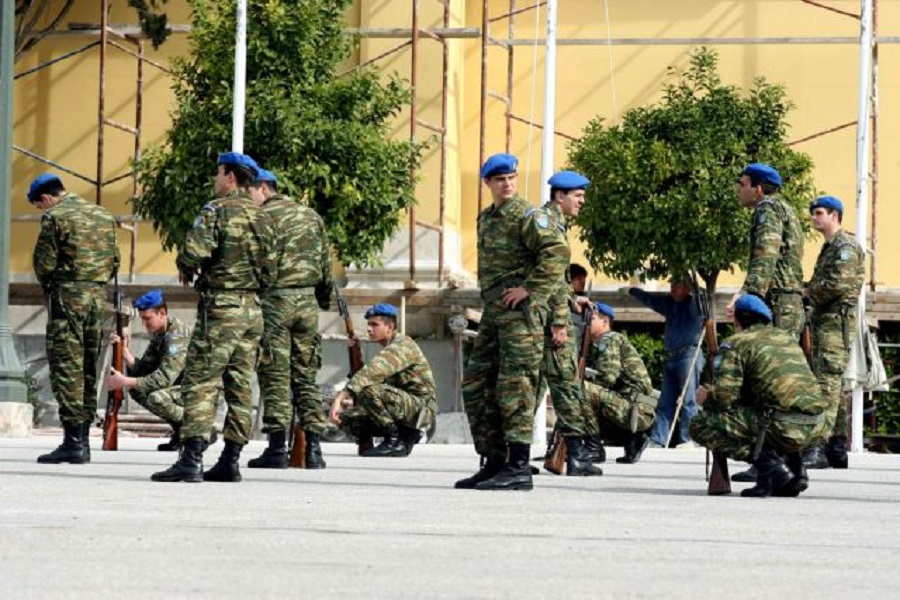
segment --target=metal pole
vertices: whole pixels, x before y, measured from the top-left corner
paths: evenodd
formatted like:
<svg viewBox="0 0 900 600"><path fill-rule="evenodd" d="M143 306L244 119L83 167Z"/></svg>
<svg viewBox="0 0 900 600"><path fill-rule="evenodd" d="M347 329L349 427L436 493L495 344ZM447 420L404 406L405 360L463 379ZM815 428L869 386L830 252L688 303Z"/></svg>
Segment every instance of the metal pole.
<svg viewBox="0 0 900 600"><path fill-rule="evenodd" d="M247 18L247 0L237 0L235 57L234 76L233 118L232 141L232 152L243 152L244 140L244 129L246 82L246 59L247 45L246 40Z"/></svg>
<svg viewBox="0 0 900 600"><path fill-rule="evenodd" d="M14 1L0 0L0 74L0 404L8 402L23 403L27 401L27 390L22 380L24 372L16 353L8 317L9 287L10 224L12 178L11 167L12 153L13 93L12 94L13 76L15 25Z"/></svg>
<svg viewBox="0 0 900 600"><path fill-rule="evenodd" d="M411 67L410 80L411 93L410 110L410 142L415 143L418 109L417 100L418 96L417 83L417 68L419 33L419 0L413 0L412 7ZM409 267L410 279L406 287L415 288L416 272L415 266L416 256L416 217L415 202L409 207Z"/></svg>
<svg viewBox="0 0 900 600"><path fill-rule="evenodd" d="M482 25L481 46L480 107L479 130L479 161L476 167L478 173L485 160L485 146L487 98L488 97L487 82L489 23L488 15L489 7L489 0L484 0L482 4ZM478 213L480 213L483 207L483 190L484 186L479 177L478 188Z"/></svg>
<svg viewBox="0 0 900 600"><path fill-rule="evenodd" d="M877 213L879 180L878 157L878 122L879 94L878 59L879 45L877 40L878 22L878 0L872 0L872 33L873 37L872 56L871 131L871 150L872 154L871 175L872 179L871 186L871 207L870 246L871 250L869 289L874 292L876 287L877 279Z"/></svg>
<svg viewBox="0 0 900 600"><path fill-rule="evenodd" d="M441 105L441 144L440 167L439 196L439 222L438 241L439 239L437 281L438 287L443 287L444 279L445 247L445 225L447 174L447 145L448 111L449 59L449 44L448 39L441 37L442 49L442 82ZM450 0L442 0L443 6L442 24L444 28L449 28L450 20Z"/></svg>
<svg viewBox="0 0 900 600"><path fill-rule="evenodd" d="M508 46L507 51L508 55L507 60L507 96L508 104L505 119L506 125L505 152L510 153L512 137L512 120L511 115L513 111L514 66L514 56L515 50L513 46ZM515 19L516 5L515 0L510 0L509 7L508 30L508 39L514 39L515 31Z"/></svg>
<svg viewBox="0 0 900 600"><path fill-rule="evenodd" d="M863 248L868 248L868 213L869 203L870 133L871 123L870 114L871 100L873 36L872 29L872 0L862 0L860 26L858 115L857 138L857 208L856 237ZM858 383L852 390L852 414L851 451L860 452L863 448L863 387ZM866 313L866 305L867 287L863 284L857 309L857 318L864 322Z"/></svg>
<svg viewBox="0 0 900 600"><path fill-rule="evenodd" d="M97 159L95 185L95 201L97 205L102 205L102 199L104 168L105 121L105 89L106 67L106 56L108 40L108 24L109 0L102 0L101 5L100 30L99 63L98 117Z"/></svg>

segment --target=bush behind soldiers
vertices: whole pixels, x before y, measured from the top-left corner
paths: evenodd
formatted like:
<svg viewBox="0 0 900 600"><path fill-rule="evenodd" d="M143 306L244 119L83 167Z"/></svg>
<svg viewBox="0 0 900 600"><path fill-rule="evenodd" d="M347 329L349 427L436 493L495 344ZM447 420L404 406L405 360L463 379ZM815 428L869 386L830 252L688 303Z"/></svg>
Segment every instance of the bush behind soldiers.
<svg viewBox="0 0 900 600"><path fill-rule="evenodd" d="M97 409L97 365L102 339L102 324L106 299L106 285L118 270L120 258L116 243L115 220L105 208L87 202L77 194L67 193L60 179L53 174L42 174L31 183L27 196L31 204L44 211L33 257L34 273L44 292L48 310L46 341L52 390L59 405L59 413L64 432L64 442L54 451L38 458L39 463L82 463L90 461L89 430Z"/></svg>

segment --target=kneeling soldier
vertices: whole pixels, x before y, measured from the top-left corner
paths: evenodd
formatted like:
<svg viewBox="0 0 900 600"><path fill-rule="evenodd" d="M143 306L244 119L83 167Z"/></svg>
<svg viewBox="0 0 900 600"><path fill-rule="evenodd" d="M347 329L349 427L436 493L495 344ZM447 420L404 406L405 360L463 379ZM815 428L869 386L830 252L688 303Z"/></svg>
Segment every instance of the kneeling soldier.
<svg viewBox="0 0 900 600"><path fill-rule="evenodd" d="M649 375L640 355L625 335L611 330L615 314L611 306L597 302L592 319L590 331L593 342L587 365L596 373L592 381L585 380L585 394L594 411L599 414L601 437L624 439L625 456L615 459L617 463L631 464L638 461L649 439L645 433L653 424L657 402Z"/></svg>
<svg viewBox="0 0 900 600"><path fill-rule="evenodd" d="M699 387L697 401L703 410L691 421L690 432L694 440L713 451L724 452L729 458L752 462L758 473L756 486L742 492L742 496L756 497L777 496L796 496L808 487L808 480L800 452L825 432L825 411L827 403L822 397L819 387L793 334L771 326L772 312L758 296L746 295L739 298L734 305L735 334L722 344L715 359L715 386Z"/></svg>
<svg viewBox="0 0 900 600"><path fill-rule="evenodd" d="M436 388L431 368L420 348L412 339L397 332L397 310L391 304L375 304L366 313L368 340L381 344L382 350L350 379L346 387L335 397L330 413L330 420L358 437L363 430L383 437L381 444L363 453L362 456L407 456L420 436L420 430L429 428L437 412Z"/></svg>
<svg viewBox="0 0 900 600"><path fill-rule="evenodd" d="M158 446L159 451L177 451L181 448L179 434L183 418L183 405L179 386L191 333L191 328L169 314L166 302L160 289L148 292L134 301L133 306L138 312L141 322L151 337L149 346L140 359L136 359L129 348L128 340L121 340L114 332L111 336L111 344L123 343L123 353L128 375L112 369L106 383L107 389L111 391L127 388L132 399L155 415L165 420L174 429L170 442ZM216 433L214 427L211 433L210 443L215 443Z"/></svg>

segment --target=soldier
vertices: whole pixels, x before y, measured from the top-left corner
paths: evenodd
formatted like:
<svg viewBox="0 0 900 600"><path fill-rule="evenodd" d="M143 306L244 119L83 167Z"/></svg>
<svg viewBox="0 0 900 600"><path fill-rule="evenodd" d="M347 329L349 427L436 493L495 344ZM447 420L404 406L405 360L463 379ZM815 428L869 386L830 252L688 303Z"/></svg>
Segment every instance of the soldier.
<svg viewBox="0 0 900 600"><path fill-rule="evenodd" d="M538 377L543 345L543 332L547 317L546 301L558 284L568 262L569 248L552 227L546 213L535 208L517 195L517 158L507 154L498 154L488 158L479 175L490 190L493 202L478 216L478 275L484 309L478 334L464 372L463 397L476 450L485 459L482 468L474 475L456 482L455 488L531 490L533 485L529 461Z"/></svg>
<svg viewBox="0 0 900 600"><path fill-rule="evenodd" d="M268 447L261 456L247 462L250 468L288 468L288 455L286 444L287 429L292 421L291 394L306 441L306 469L322 469L327 465L322 457L319 437L327 426L316 376L321 366L321 338L318 332L318 308L329 309L332 282L331 273L330 248L323 220L312 208L298 205L290 198L277 193L277 179L273 173L262 169L250 191L254 201L273 222L278 253L277 280L261 296L265 330L261 359L258 371L260 394L264 407L263 430L269 437Z"/></svg>
<svg viewBox="0 0 900 600"><path fill-rule="evenodd" d="M420 437L420 430L429 428L434 421L437 411L436 389L431 367L415 341L397 332L397 309L389 304L376 304L365 312L369 341L378 343L383 349L352 377L345 388L334 399L330 413L330 420L358 437L363 430L383 436L382 443L362 453L362 457L407 457Z"/></svg>
<svg viewBox="0 0 900 600"><path fill-rule="evenodd" d="M39 176L31 183L27 196L32 205L44 211L33 257L34 273L43 290L48 308L46 339L51 385L59 406L59 415L64 431L63 443L55 450L38 458L39 463L69 463L78 464L90 462L89 430L97 410L97 363L101 347L106 285L117 272L120 257L116 242L115 219L104 207L89 203L75 193L67 193L60 179L55 175L47 173Z"/></svg>
<svg viewBox="0 0 900 600"><path fill-rule="evenodd" d="M732 317L734 303L740 295L751 294L759 296L773 309L773 325L794 335L798 339L804 324L804 315L801 295L803 284L802 262L803 248L803 232L797 215L793 208L777 195L783 181L780 175L772 166L761 163L752 163L744 169L737 183L737 194L741 206L753 208L750 242L751 252L745 282L739 293L734 296L726 311L727 316Z"/></svg>
<svg viewBox="0 0 900 600"><path fill-rule="evenodd" d="M574 302L566 276L559 279L556 289L549 299L548 306L550 317L544 335L543 373L549 387L557 419L556 430L565 440L567 452L566 475L571 476L591 476L602 475L603 471L593 465L585 447L588 431L583 414L591 409L584 397L578 377L576 339L570 311L570 301ZM586 177L571 171L562 171L553 175L549 180L551 199L543 208L550 221L550 229L557 231L560 239L568 248L566 217L576 217L585 199L585 191L590 182Z"/></svg>
<svg viewBox="0 0 900 600"><path fill-rule="evenodd" d="M127 368L127 375L113 368L105 383L109 392L128 388L130 397L153 414L165 420L172 427L173 433L170 442L158 445L158 451L178 451L181 447L179 434L183 420L183 406L179 384L184 366L191 329L175 317L169 315L166 301L160 289L153 289L134 301L133 305L143 325L151 337L149 346L140 359L136 359L130 349L127 339L121 340L115 332L111 336L111 344L123 343L123 355ZM217 434L214 427L210 434L210 444L214 443Z"/></svg>
<svg viewBox="0 0 900 600"><path fill-rule="evenodd" d="M742 491L741 495L750 497L795 496L807 488L808 480L799 452L824 432L826 405L801 349L791 333L770 326L773 312L759 297L745 294L735 302L734 320L737 333L722 343L715 359L715 384L698 388L697 401L702 409L691 422L690 432L694 440L713 451L723 452L732 459L753 462L758 474L756 487ZM787 465L781 455L787 453Z"/></svg>
<svg viewBox="0 0 900 600"><path fill-rule="evenodd" d="M649 439L645 432L653 425L657 401L648 372L640 355L625 335L611 330L615 315L611 307L603 303L597 303L593 311L590 333L593 342L588 364L597 374L591 379L585 381L585 394L595 414L599 415L601 436L607 439L623 439L624 455L615 460L621 464L632 464L639 461Z"/></svg>
<svg viewBox="0 0 900 600"><path fill-rule="evenodd" d="M154 474L152 480L165 482L242 481L238 463L242 447L247 443L250 432L252 403L250 380L257 363L264 322L257 293L271 284L276 274L274 238L271 221L250 199L247 190L258 174L258 165L249 157L232 151L219 155L214 187L217 199L204 205L179 250L177 261L181 281L188 285L197 277L195 285L200 294L197 323L191 335L183 377L184 420L181 431L183 447L179 460L168 469ZM202 473L202 456L215 414L216 399L220 385L224 387L224 394L228 407L224 429L225 447L216 465L208 471Z"/></svg>
<svg viewBox="0 0 900 600"><path fill-rule="evenodd" d="M802 293L810 300L812 310L810 320L812 366L822 390L823 396L827 403L826 422L827 447L823 449L821 441L813 445L803 457L809 468L848 468L847 445L847 409L842 390L842 375L849 359L849 349L856 335L856 307L865 276L865 255L854 236L842 229L843 204L838 198L823 195L810 204L810 212L814 228L823 234L825 241L817 260L812 278Z"/></svg>

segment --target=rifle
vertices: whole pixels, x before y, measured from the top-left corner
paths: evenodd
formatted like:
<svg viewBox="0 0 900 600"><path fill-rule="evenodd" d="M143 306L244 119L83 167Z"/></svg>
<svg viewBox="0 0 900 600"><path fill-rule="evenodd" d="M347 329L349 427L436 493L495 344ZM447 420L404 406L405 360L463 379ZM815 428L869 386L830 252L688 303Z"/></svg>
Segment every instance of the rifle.
<svg viewBox="0 0 900 600"><path fill-rule="evenodd" d="M714 357L718 351L718 344L715 321L710 308L710 298L700 290L697 282L696 273L693 273L693 285L698 295L698 299L704 320L704 335L707 346L707 362L709 383L714 385L715 377ZM707 449L706 456L706 477L708 484L707 495L725 495L731 493L730 479L728 471L726 454L717 451L712 453L712 466L710 471L710 453Z"/></svg>
<svg viewBox="0 0 900 600"><path fill-rule="evenodd" d="M107 403L103 427L103 439L102 450L117 451L118 447L118 417L124 397L124 388L113 391L109 391L107 397ZM119 287L118 278L116 274L114 286L115 327L119 342L113 345L113 352L112 367L120 372L124 372L124 340L125 316L122 311L122 297Z"/></svg>
<svg viewBox="0 0 900 600"><path fill-rule="evenodd" d="M800 341L803 352L807 360L808 364L812 369L813 365L811 349L810 301L804 297L803 302L805 317Z"/></svg>

